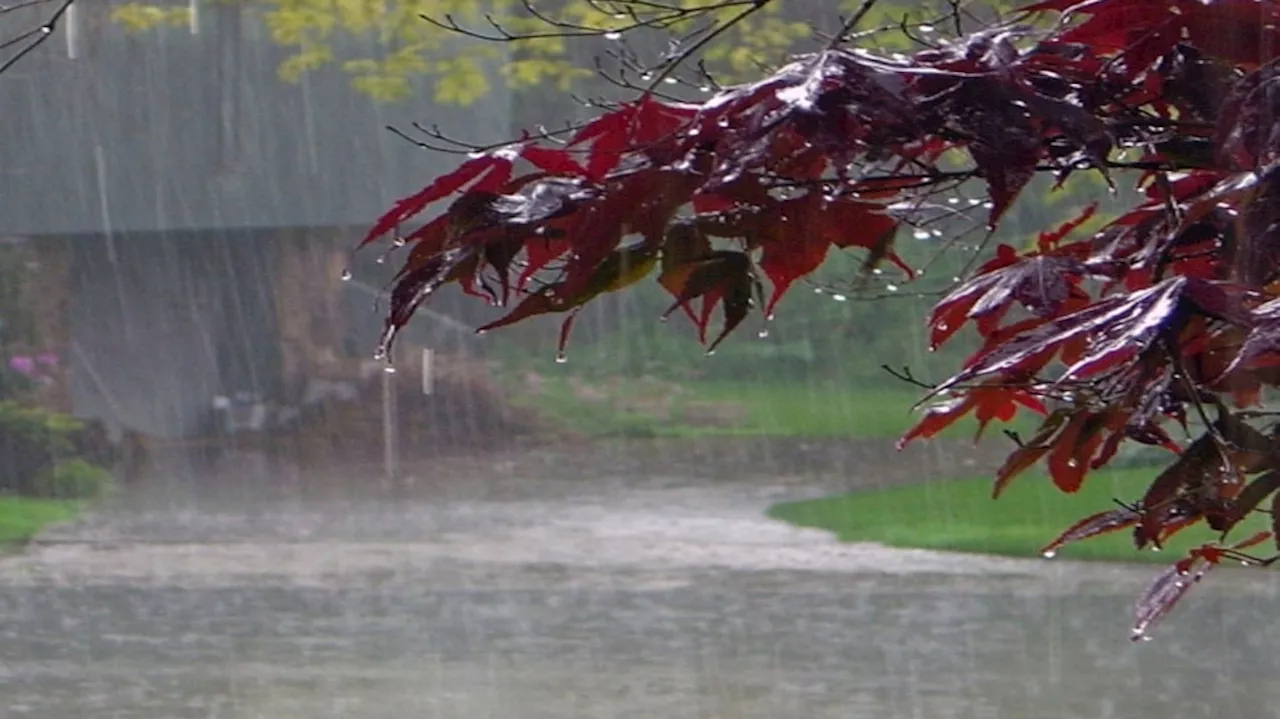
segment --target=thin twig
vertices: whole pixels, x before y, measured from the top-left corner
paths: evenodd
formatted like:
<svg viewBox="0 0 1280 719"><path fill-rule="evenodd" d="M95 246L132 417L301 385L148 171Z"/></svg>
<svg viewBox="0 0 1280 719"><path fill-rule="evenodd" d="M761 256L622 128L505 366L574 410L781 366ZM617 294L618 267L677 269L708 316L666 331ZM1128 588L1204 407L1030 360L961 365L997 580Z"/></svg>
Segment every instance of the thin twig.
<svg viewBox="0 0 1280 719"><path fill-rule="evenodd" d="M0 49L4 49L25 39L34 38L14 55L7 60L0 64L0 74L11 68L20 60L48 39L56 29L59 22L76 0L63 0L57 8L41 26L22 34L15 40L0 44ZM5 12L24 7L33 6L38 2L28 2L24 4L13 5L3 8Z"/></svg>
<svg viewBox="0 0 1280 719"><path fill-rule="evenodd" d="M846 40L856 27L866 16L875 5L877 4L878 0L863 0L862 4L844 24L831 40L828 45L828 50L833 49Z"/></svg>

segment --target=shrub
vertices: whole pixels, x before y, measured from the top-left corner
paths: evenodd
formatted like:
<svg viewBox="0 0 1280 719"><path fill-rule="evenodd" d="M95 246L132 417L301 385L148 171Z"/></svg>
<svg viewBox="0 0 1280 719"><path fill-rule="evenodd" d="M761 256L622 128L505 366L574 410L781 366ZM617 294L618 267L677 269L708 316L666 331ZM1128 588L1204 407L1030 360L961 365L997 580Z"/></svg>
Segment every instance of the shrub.
<svg viewBox="0 0 1280 719"><path fill-rule="evenodd" d="M81 459L71 459L55 462L53 466L38 474L33 483L32 494L39 497L53 499L97 499L111 492L114 488L114 479L108 470Z"/></svg>

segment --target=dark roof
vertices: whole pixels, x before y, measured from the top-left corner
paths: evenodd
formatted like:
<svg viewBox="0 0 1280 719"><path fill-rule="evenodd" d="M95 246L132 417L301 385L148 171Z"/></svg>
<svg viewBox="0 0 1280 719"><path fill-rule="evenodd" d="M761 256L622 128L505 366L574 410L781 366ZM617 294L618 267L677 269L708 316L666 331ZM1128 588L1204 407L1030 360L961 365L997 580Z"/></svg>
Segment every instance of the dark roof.
<svg viewBox="0 0 1280 719"><path fill-rule="evenodd" d="M248 17L238 5L204 4L198 34L179 27L133 34L103 18L115 0L84 4L103 16L75 34L78 57L70 59L64 30L0 77L0 236L249 227L354 226L366 224L394 201L458 162L458 158L419 150L388 132L384 126L408 127L415 120L439 124L469 138L492 141L509 136L509 92L495 91L478 106L466 108L435 107L426 89L412 100L380 104L351 89L350 77L335 65L313 73L296 85L279 80L276 68L289 51L273 43L259 18ZM337 56L370 56L376 49L362 40L338 39ZM20 24L6 14L0 32L10 37Z"/></svg>

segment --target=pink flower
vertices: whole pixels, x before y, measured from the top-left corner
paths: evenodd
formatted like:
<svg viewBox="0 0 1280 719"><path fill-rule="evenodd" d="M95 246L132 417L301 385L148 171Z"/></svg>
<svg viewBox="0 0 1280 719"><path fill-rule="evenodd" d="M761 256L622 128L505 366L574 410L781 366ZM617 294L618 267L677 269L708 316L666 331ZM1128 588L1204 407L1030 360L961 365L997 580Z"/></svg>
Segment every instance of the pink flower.
<svg viewBox="0 0 1280 719"><path fill-rule="evenodd" d="M13 370L25 376L30 377L34 374L36 367L36 362L32 357L23 355L18 355L13 357L9 361L9 367Z"/></svg>

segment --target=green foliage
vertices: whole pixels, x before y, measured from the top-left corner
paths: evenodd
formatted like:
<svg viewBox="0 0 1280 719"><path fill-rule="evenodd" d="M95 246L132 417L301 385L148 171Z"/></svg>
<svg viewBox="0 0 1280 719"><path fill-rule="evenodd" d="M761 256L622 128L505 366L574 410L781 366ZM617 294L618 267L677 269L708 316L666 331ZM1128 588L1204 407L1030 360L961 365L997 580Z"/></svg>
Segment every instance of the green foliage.
<svg viewBox="0 0 1280 719"><path fill-rule="evenodd" d="M769 516L797 525L828 530L846 542L877 542L892 546L1032 557L1080 517L1114 507L1112 497L1128 497L1143 490L1159 470L1155 469L1124 469L1101 472L1089 479L1078 494L1063 495L1046 476L1025 477L993 503L989 476L934 481L806 501L777 504L769 510ZM1169 556L1181 556L1186 550L1217 538L1217 534L1200 525L1183 530L1168 541L1165 552L1135 551L1130 532L1119 532L1068 545L1059 550L1061 557L1111 561L1168 562ZM1241 537L1266 529L1266 521L1254 515L1240 529Z"/></svg>
<svg viewBox="0 0 1280 719"><path fill-rule="evenodd" d="M33 484L32 494L37 497L52 499L99 499L114 490L114 481L110 471L81 459L57 461L53 466L37 475Z"/></svg>
<svg viewBox="0 0 1280 719"><path fill-rule="evenodd" d="M37 496L63 496L48 493L52 489L103 485L100 477L94 480L84 468L73 462L87 431L86 425L77 418L36 408L26 407L13 402L0 402L0 492Z"/></svg>
<svg viewBox="0 0 1280 719"><path fill-rule="evenodd" d="M584 377L560 364L538 375L536 391L523 382L529 375L505 374L508 395L514 403L536 410L543 418L565 429L592 437L673 437L692 438L721 436L796 437L898 437L915 421L908 410L917 396L909 386L892 385L878 389L831 381L804 381L803 376L774 377L772 381L695 381L675 382L652 377L601 376ZM972 432L971 425L960 425L950 434Z"/></svg>

